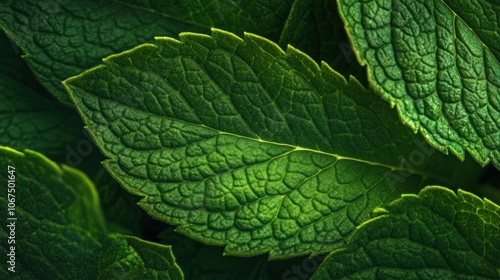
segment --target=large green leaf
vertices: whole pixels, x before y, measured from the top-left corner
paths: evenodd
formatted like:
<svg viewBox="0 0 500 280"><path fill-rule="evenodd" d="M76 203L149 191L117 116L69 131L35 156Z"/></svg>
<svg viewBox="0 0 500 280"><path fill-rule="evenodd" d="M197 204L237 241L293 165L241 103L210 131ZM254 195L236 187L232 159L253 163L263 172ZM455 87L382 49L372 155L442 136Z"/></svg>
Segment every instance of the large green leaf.
<svg viewBox="0 0 500 280"><path fill-rule="evenodd" d="M486 199L482 200L471 193L460 191L456 194L449 190L441 187L427 187L417 195L406 195L390 204L386 209L378 209L381 215L363 224L352 237L347 248L336 251L327 257L314 276L313 280L326 279L498 279L500 275L500 207Z"/></svg>
<svg viewBox="0 0 500 280"><path fill-rule="evenodd" d="M211 1L201 4L197 1L150 1L150 3L143 1L126 1L127 5L111 0L68 0L63 3L52 1L24 0L26 1L0 1L0 26L19 46L26 55L25 58L38 79L45 87L61 101L67 104L72 103L61 85L61 81L98 64L102 58L114 53L126 50L144 42L153 41L154 36L174 36L185 31L208 33L210 27L219 25L241 33L249 30L278 38L291 6L291 1L260 1L258 6L252 1L237 1L240 5L233 1ZM148 7L131 6L131 3L149 5L153 8L169 8L166 10L155 11Z"/></svg>
<svg viewBox="0 0 500 280"><path fill-rule="evenodd" d="M58 160L64 160L68 152L66 146L75 146L82 138L82 124L77 113L61 106L46 93L36 81L25 63L15 51L16 46L11 43L4 34L0 33L0 144L18 149L33 149Z"/></svg>
<svg viewBox="0 0 500 280"><path fill-rule="evenodd" d="M326 64L319 65L293 47L284 52L275 44L259 36L248 34L242 39L228 32L213 30L212 36L189 33L180 34L181 41L161 37L153 44L144 44L124 53L105 58L105 64L66 81L66 85L89 130L108 159L103 165L128 191L144 197L139 204L153 217L178 226L177 230L198 240L215 245L227 244L226 254L251 255L269 252L271 258L326 252L343 245L354 228L367 219L372 209L396 198L402 193L417 192L428 180L472 178L477 166L457 165L458 160L435 152L400 122L396 115L384 102L368 92L354 79L346 80Z"/></svg>
<svg viewBox="0 0 500 280"><path fill-rule="evenodd" d="M15 255L14 259L8 256L9 260L15 261L15 272L8 271L6 267L0 273L0 279L126 279L122 277L138 276L130 279L169 279L182 279L182 274L174 261L170 247L142 241L136 238L117 234L107 235L96 190L90 180L81 172L70 167L57 165L40 154L29 150L22 153L6 147L0 147L0 164L3 170L0 174L0 183L6 188L0 195L0 205L6 214L8 228L3 226L0 230L2 241L0 249L2 255Z"/></svg>
<svg viewBox="0 0 500 280"><path fill-rule="evenodd" d="M392 105L396 106L403 122L407 124L415 131L419 130L433 146L446 153L450 151L462 159L467 150L482 166L491 161L500 170L500 36L499 29L500 5L498 1L478 0L418 0L377 1L339 0L339 6L352 42L361 63L368 66L369 81L374 90Z"/></svg>

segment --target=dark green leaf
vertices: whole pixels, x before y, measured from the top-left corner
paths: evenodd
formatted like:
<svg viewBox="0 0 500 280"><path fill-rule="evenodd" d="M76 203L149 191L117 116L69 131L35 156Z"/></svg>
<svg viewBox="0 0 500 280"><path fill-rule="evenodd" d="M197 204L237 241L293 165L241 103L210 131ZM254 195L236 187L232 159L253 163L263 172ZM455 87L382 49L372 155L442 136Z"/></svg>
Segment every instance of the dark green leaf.
<svg viewBox="0 0 500 280"><path fill-rule="evenodd" d="M147 11L152 13L159 14L167 18L190 24L195 26L199 26L208 30L213 27L230 31L242 36L244 32L252 32L271 39L271 40L278 41L284 25L294 0L224 0L210 1L188 0L179 1L161 0L118 0L117 2Z"/></svg>
<svg viewBox="0 0 500 280"><path fill-rule="evenodd" d="M199 1L163 1L155 2L127 1L127 5L109 0L90 0L86 1L74 0L46 1L27 0L23 1L0 1L0 26L19 46L26 55L25 58L39 81L63 103L72 104L68 96L61 85L61 81L98 64L103 57L128 49L144 42L153 41L155 36L174 36L185 31L208 33L212 26L223 26L241 33L248 30L255 30L267 35L273 34L278 38L291 6L290 1L271 1L265 0L258 3L251 1L236 2L230 1L211 1L201 5ZM129 3L149 5L140 8ZM153 8L161 9L154 12Z"/></svg>
<svg viewBox="0 0 500 280"><path fill-rule="evenodd" d="M16 46L11 43L4 34L0 34L0 144L18 149L34 149L54 159L64 160L68 152L66 147L76 145L80 140L83 125L77 113L58 104L36 81L24 62L16 52Z"/></svg>
<svg viewBox="0 0 500 280"><path fill-rule="evenodd" d="M109 231L113 232L117 232L125 234L131 234L137 236L141 236L141 220L145 218L143 214L144 212L137 204L139 199L127 192L102 168L94 181L100 198L104 216L106 220Z"/></svg>
<svg viewBox="0 0 500 280"><path fill-rule="evenodd" d="M406 195L392 203L385 209L379 209L381 215L361 225L349 242L347 248L333 252L322 264L313 278L314 280L329 279L500 279L500 207L486 199L482 200L471 193L460 191L456 194L449 190L441 187L427 187L417 195Z"/></svg>
<svg viewBox="0 0 500 280"><path fill-rule="evenodd" d="M266 272L267 256L243 257L239 257L223 256L223 248L205 245L199 243L182 235L175 233L171 228L161 233L159 238L166 244L171 245L177 261L184 272L185 280L231 280L235 279L256 280L261 280L270 279Z"/></svg>
<svg viewBox="0 0 500 280"><path fill-rule="evenodd" d="M2 227L0 233L3 241L0 248L2 255L15 262L14 272L4 269L0 273L0 279L182 279L182 274L174 261L170 247L143 241L139 239L118 234L107 235L96 190L90 180L78 170L65 166L59 166L38 153L28 150L23 153L4 147L0 147L0 165L2 169L0 176L0 183L7 188L0 195L0 207L6 211L6 222L9 227Z"/></svg>
<svg viewBox="0 0 500 280"><path fill-rule="evenodd" d="M279 41L281 47L285 48L289 44L311 56L317 62L324 61L345 76L353 75L359 80L365 83L365 70L360 66L356 60L354 52L348 40L347 35L340 17L337 10L337 5L335 1L327 0L296 0L293 5Z"/></svg>
<svg viewBox="0 0 500 280"><path fill-rule="evenodd" d="M15 208L14 214L7 216L18 219L6 223L15 222L15 244L1 243L1 254L5 257L11 250L11 246L15 246L15 274L2 268L0 279L10 279L9 275L15 275L21 279L90 279L98 265L99 260L96 253L100 249L99 234L104 230L104 226L98 203L98 197L92 184L85 175L74 169L65 166L59 167L40 154L27 150L24 154L8 148L0 147L0 181L4 190L0 195L0 206L4 212L9 208ZM13 175L8 173L8 166L15 167L15 183L14 192L8 192L11 196L7 197L8 176ZM12 235L10 228L1 227L2 240L7 241L7 236ZM8 207L11 198L15 198L15 207Z"/></svg>

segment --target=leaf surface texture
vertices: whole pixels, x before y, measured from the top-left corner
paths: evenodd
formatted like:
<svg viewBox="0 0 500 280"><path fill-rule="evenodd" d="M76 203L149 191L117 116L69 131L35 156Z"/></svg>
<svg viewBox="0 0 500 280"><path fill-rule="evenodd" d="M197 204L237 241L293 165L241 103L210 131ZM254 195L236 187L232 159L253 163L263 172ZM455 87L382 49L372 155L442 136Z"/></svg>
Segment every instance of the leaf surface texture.
<svg viewBox="0 0 500 280"><path fill-rule="evenodd" d="M395 114L382 100L366 91L355 79L346 80L326 64L319 65L293 47L284 52L275 44L259 36L248 34L242 39L230 33L214 29L212 36L190 33L181 33L179 41L170 38L158 37L155 44L144 44L124 53L105 58L105 64L64 82L89 129L107 158L104 166L128 191L144 197L139 204L153 217L178 226L177 230L191 237L213 245L227 244L226 254L252 255L270 252L271 258L326 252L342 245L355 227L368 218L372 209L396 198L403 192L415 193L429 180L436 180L470 175L474 167L467 170L450 168L456 164L454 160L434 151L408 129L399 123ZM403 164L411 158L419 159L412 165ZM408 155L407 159L397 155Z"/></svg>
<svg viewBox="0 0 500 280"><path fill-rule="evenodd" d="M500 207L487 199L482 199L470 193L463 191L456 193L441 187L427 187L417 195L406 195L392 203L385 209L379 209L380 216L366 222L355 233L346 248L331 253L322 264L312 279L316 280L323 279L498 279L500 275Z"/></svg>
<svg viewBox="0 0 500 280"><path fill-rule="evenodd" d="M433 146L446 153L451 152L462 159L467 150L476 161L485 166L490 161L500 170L500 37L499 28L500 5L498 1L475 0L419 0L375 1L339 0L339 6L352 43L361 63L368 66L368 79L373 89L398 110L402 121L416 131L420 131Z"/></svg>

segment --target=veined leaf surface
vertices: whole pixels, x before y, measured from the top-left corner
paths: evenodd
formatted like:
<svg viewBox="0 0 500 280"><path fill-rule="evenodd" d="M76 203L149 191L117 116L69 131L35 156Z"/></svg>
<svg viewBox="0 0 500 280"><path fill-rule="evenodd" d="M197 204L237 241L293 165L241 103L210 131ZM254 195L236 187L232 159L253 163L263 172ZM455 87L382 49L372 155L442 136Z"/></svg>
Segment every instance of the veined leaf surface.
<svg viewBox="0 0 500 280"><path fill-rule="evenodd" d="M390 204L386 209L379 209L379 216L361 225L349 242L347 248L332 252L324 261L312 279L480 279L498 279L500 275L500 207L487 199L483 200L471 193L460 191L456 194L448 189L440 187L427 187L417 195L406 195Z"/></svg>
<svg viewBox="0 0 500 280"><path fill-rule="evenodd" d="M0 232L4 241L0 247L3 257L11 251L11 246L15 246L16 274L21 279L52 278L81 279L90 277L99 262L96 253L100 249L99 235L104 229L104 224L99 209L97 194L90 180L77 170L66 166L60 167L40 154L29 150L23 153L4 147L0 147L0 162L2 169L0 180L4 191L0 196L0 204L5 214L8 208L14 208L13 212L9 211L9 216L18 219L7 223L13 222L15 227L15 244L7 244L7 238L10 234L11 228L2 228ZM3 268L0 277L8 280L10 272ZM6 191L10 179L10 184L12 191ZM15 207L8 206L13 198Z"/></svg>
<svg viewBox="0 0 500 280"><path fill-rule="evenodd" d="M52 1L24 0L26 1L0 1L0 26L21 49L26 54L25 58L39 81L55 96L62 102L72 106L71 102L60 82L100 63L103 57L129 49L141 43L153 41L155 36L175 36L181 32L192 32L209 33L211 27L223 26L235 32L251 31L278 39L291 6L291 1L264 0L257 6L254 1L233 1L229 0L217 1L133 1L95 0L82 1L78 0ZM168 10L153 10L156 8L168 8Z"/></svg>
<svg viewBox="0 0 500 280"><path fill-rule="evenodd" d="M82 123L77 113L61 105L48 93L38 83L19 54L15 54L15 45L11 44L6 36L0 32L0 145L8 146L17 149L31 149L41 152L54 159L64 160L68 152L65 146L74 145L80 141Z"/></svg>
<svg viewBox="0 0 500 280"><path fill-rule="evenodd" d="M259 36L248 34L242 39L230 33L214 29L212 36L189 33L180 34L180 41L161 37L153 44L144 44L124 53L105 58L105 64L66 81L66 85L88 128L108 160L103 164L128 191L144 197L139 204L153 217L178 226L177 230L198 240L215 245L227 244L227 254L251 255L269 252L271 258L328 252L342 245L356 226L368 219L371 210L406 193L416 193L428 179L459 179L452 172L470 178L474 168L467 170L452 167L459 161L435 152L400 122L396 115L383 100L369 93L354 79L346 80L326 64L319 65L293 47L284 52L275 44Z"/></svg>
<svg viewBox="0 0 500 280"><path fill-rule="evenodd" d="M145 241L136 237L123 235L114 233L108 235L103 243L103 249L99 257L100 261L99 268L100 270L98 279L144 279L167 280L184 280L183 275L179 267L176 263L170 246Z"/></svg>
<svg viewBox="0 0 500 280"><path fill-rule="evenodd" d="M220 0L210 1L188 0L179 1L161 0L116 0L116 2L135 8L141 9L150 13L158 14L170 19L174 19L180 22L185 22L194 26L200 26L208 30L212 27L227 30L239 35L245 32L253 32L276 41L278 40L292 5L295 0Z"/></svg>
<svg viewBox="0 0 500 280"><path fill-rule="evenodd" d="M500 5L498 1L476 0L406 0L384 1L339 0L339 6L351 40L361 64L368 66L368 79L375 92L379 94L393 106L396 106L403 122L407 124L415 131L420 131L431 145L446 153L450 151L461 159L467 150L482 166L491 161L500 170L500 36L499 29Z"/></svg>
<svg viewBox="0 0 500 280"><path fill-rule="evenodd" d="M9 189L0 194L0 205L7 214L7 224L15 227L1 227L0 234L5 241L0 247L2 255L12 254L12 247L16 265L14 273L3 268L0 274L0 279L131 279L125 277L136 277L133 279L167 279L178 280L182 279L182 273L175 262L170 246L150 243L137 238L118 234L107 234L96 190L91 181L81 172L65 165L59 166L39 153L27 150L22 153L7 147L0 146L0 163L3 170L0 174L0 183Z"/></svg>

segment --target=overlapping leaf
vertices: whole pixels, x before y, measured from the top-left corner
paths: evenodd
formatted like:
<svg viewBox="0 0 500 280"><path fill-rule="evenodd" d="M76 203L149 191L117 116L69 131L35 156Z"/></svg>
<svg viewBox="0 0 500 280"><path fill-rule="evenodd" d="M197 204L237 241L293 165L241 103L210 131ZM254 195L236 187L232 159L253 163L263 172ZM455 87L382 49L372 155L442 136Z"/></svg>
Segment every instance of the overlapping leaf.
<svg viewBox="0 0 500 280"><path fill-rule="evenodd" d="M15 273L2 268L0 278L7 279L129 279L123 277L136 277L134 279L182 279L182 273L175 263L170 247L143 241L137 238L117 234L107 235L96 191L90 180L78 170L65 166L59 166L38 153L28 150L23 153L4 147L0 147L0 165L5 168L0 174L0 183L10 189L0 194L0 205L8 215L7 225L13 223L15 228L1 227L0 232L3 242L0 247L2 255L12 254L12 247L15 258ZM9 235L14 242L6 242Z"/></svg>
<svg viewBox="0 0 500 280"><path fill-rule="evenodd" d="M500 207L487 199L483 200L468 192L460 191L456 194L449 190L441 187L427 187L417 195L406 195L392 203L386 209L379 209L381 215L363 224L352 237L347 248L334 252L325 260L312 279L316 280L323 279L498 279L500 275Z"/></svg>
<svg viewBox="0 0 500 280"><path fill-rule="evenodd" d="M15 246L17 276L25 279L48 278L66 278L81 279L92 275L92 270L99 265L95 253L100 247L98 239L99 232L104 231L104 225L99 212L98 199L91 183L83 174L74 169L66 167L61 168L38 153L28 151L21 153L1 146L0 151L0 163L3 170L0 174L0 179L3 186L7 186L8 179L7 166L12 166L14 170L14 188L15 192L11 192L15 199L14 215L8 216L15 218L15 244L2 243L1 248L3 257L10 251L11 244ZM4 212L8 207L9 199L6 188L0 195L0 204ZM3 226L0 232L4 241L9 232ZM9 279L7 269L2 269L2 279Z"/></svg>
<svg viewBox="0 0 500 280"><path fill-rule="evenodd" d="M353 75L360 81L364 83L366 79L365 71L356 61L355 55L349 42L341 19L338 13L336 1L326 0L295 0L287 20L280 37L279 44L284 48L289 44L307 54L317 62L324 61L339 72L345 76Z"/></svg>
<svg viewBox="0 0 500 280"><path fill-rule="evenodd" d="M121 4L144 10L151 13L159 14L165 17L196 26L200 26L208 30L213 27L230 31L238 35L243 35L244 32L252 32L276 41L278 40L294 0L224 0L210 1L188 0L179 1L159 0L116 0Z"/></svg>
<svg viewBox="0 0 500 280"><path fill-rule="evenodd" d="M339 0L339 6L352 42L361 63L368 66L369 81L374 90L392 105L396 106L403 122L407 124L415 131L419 130L432 145L446 153L451 152L462 159L467 150L476 161L484 165L491 161L500 170L500 37L499 28L500 6L497 1L477 0L470 1L462 0L407 0L383 1Z"/></svg>
<svg viewBox="0 0 500 280"><path fill-rule="evenodd" d="M175 36L181 32L189 31L207 33L212 26L222 26L236 32L253 31L278 38L287 16L291 5L290 1L261 1L261 5L257 5L252 1L243 1L240 7L235 1L210 1L202 4L198 1L159 1L134 1L120 2L109 0L97 0L83 1L75 0L47 1L30 0L26 1L0 1L0 26L19 46L26 55L25 58L39 81L62 102L71 105L71 101L61 85L62 80L82 72L99 63L103 57L126 50L144 42L153 41L154 36ZM148 7L138 7L142 4L168 8L168 10L155 11Z"/></svg>
<svg viewBox="0 0 500 280"><path fill-rule="evenodd" d="M101 254L99 268L100 268L99 279L137 279L166 280L179 280L184 279L182 272L176 263L170 246L145 241L135 237L118 234L109 234L105 240Z"/></svg>
<svg viewBox="0 0 500 280"><path fill-rule="evenodd" d="M362 88L354 78L348 81L325 64L320 67L304 54L292 48L284 52L274 44L259 36L248 34L242 39L224 31L214 30L212 36L189 33L180 34L181 42L168 38L157 38L156 44L146 44L124 53L106 58L105 64L65 82L77 107L106 157L105 166L120 183L131 192L144 197L140 204L153 217L178 226L177 230L209 244L227 244L226 253L250 255L270 252L271 258L326 252L343 245L354 228L367 219L373 208L398 197L402 193L417 192L426 181L442 177L452 179L453 171L463 178L473 178L474 167L467 170L452 167L458 162L433 151L408 129L400 124L394 112L382 101Z"/></svg>
<svg viewBox="0 0 500 280"><path fill-rule="evenodd" d="M66 146L75 145L81 139L82 123L77 113L61 106L47 93L43 89L36 81L25 63L15 51L16 46L11 43L4 34L0 34L0 144L18 149L32 149L42 152L46 155L59 160L64 160L67 153Z"/></svg>

